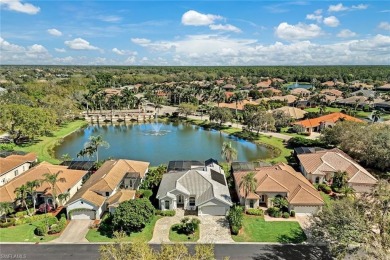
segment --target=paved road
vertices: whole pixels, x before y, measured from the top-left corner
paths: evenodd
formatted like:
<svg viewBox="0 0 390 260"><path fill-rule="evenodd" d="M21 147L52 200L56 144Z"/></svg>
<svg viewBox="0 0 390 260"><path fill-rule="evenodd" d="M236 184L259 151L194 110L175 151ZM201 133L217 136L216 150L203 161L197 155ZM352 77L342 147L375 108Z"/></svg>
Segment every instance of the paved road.
<svg viewBox="0 0 390 260"><path fill-rule="evenodd" d="M274 245L236 244L232 245L228 244L216 244L215 249L216 258L221 260L225 256L230 256L230 260L244 260L248 259L257 260L295 260L299 259L316 260L320 259L323 260L331 259L324 248L307 245ZM0 244L0 259L16 259L39 260L51 260L55 259L68 260L95 260L99 258L98 249L100 245L92 244L58 244L54 245L44 244L31 244L27 245L15 244ZM155 249L159 249L159 245L152 245ZM190 245L190 251L193 251L193 245Z"/></svg>

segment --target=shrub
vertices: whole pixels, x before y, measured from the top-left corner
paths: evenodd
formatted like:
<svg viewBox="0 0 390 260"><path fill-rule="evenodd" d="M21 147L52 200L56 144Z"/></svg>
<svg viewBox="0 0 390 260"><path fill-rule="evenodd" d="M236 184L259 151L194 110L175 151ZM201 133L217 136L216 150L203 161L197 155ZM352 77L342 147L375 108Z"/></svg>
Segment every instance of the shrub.
<svg viewBox="0 0 390 260"><path fill-rule="evenodd" d="M230 210L228 214L227 219L232 229L232 234L233 232L233 227L235 227L239 229L237 230L241 229L242 225L243 217L243 208L240 206L234 205Z"/></svg>
<svg viewBox="0 0 390 260"><path fill-rule="evenodd" d="M258 209L250 208L251 209L247 209L246 213L249 215L263 216L264 214L264 213L262 209Z"/></svg>
<svg viewBox="0 0 390 260"><path fill-rule="evenodd" d="M16 212L15 215L15 217L20 218L21 218L28 215L28 212L26 211L19 211L21 212Z"/></svg>
<svg viewBox="0 0 390 260"><path fill-rule="evenodd" d="M35 234L39 236L45 236L48 232L48 228L46 223L44 222L40 222L36 224L36 229L34 231Z"/></svg>
<svg viewBox="0 0 390 260"><path fill-rule="evenodd" d="M34 215L30 217L28 216L23 217L25 218L20 218L15 221L15 225L25 224L27 223L31 223L40 220L45 219L47 217L52 217L52 214L48 213L46 214Z"/></svg>
<svg viewBox="0 0 390 260"><path fill-rule="evenodd" d="M50 226L50 231L49 229L48 234L53 234L60 233L62 230L61 226L58 224L54 224Z"/></svg>
<svg viewBox="0 0 390 260"><path fill-rule="evenodd" d="M318 186L318 190L322 191L327 194L329 194L333 191L332 190L328 185L324 184L319 184Z"/></svg>
<svg viewBox="0 0 390 260"><path fill-rule="evenodd" d="M15 219L11 218L12 219L7 219L7 222L4 222L0 223L0 228L5 228L15 225Z"/></svg>
<svg viewBox="0 0 390 260"><path fill-rule="evenodd" d="M295 217L295 211L293 209L290 213L291 218L292 217Z"/></svg>
<svg viewBox="0 0 390 260"><path fill-rule="evenodd" d="M200 220L195 218L191 219L190 219L187 217L186 217L182 219L180 224L177 224L172 226L172 229L178 232L179 233L189 235L195 233L195 231L199 228Z"/></svg>
<svg viewBox="0 0 390 260"><path fill-rule="evenodd" d="M267 209L267 212L269 216L274 217L280 217L282 213L279 208L273 207L271 207Z"/></svg>
<svg viewBox="0 0 390 260"><path fill-rule="evenodd" d="M240 228L237 226L231 226L231 233L234 235L238 235Z"/></svg>
<svg viewBox="0 0 390 260"><path fill-rule="evenodd" d="M137 195L139 195L139 197L149 199L153 194L154 193L150 190L146 189L141 189L137 191Z"/></svg>
<svg viewBox="0 0 390 260"><path fill-rule="evenodd" d="M289 218L290 216L291 215L287 212L284 212L282 215L283 218Z"/></svg>
<svg viewBox="0 0 390 260"><path fill-rule="evenodd" d="M163 216L175 216L176 212L175 210L156 210L155 213L156 215Z"/></svg>

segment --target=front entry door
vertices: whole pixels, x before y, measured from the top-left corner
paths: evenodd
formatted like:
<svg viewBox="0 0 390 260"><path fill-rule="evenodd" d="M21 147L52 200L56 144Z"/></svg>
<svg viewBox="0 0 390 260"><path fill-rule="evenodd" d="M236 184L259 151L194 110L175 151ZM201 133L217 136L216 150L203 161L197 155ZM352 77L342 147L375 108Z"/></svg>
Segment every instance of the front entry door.
<svg viewBox="0 0 390 260"><path fill-rule="evenodd" d="M184 199L183 195L178 195L177 202L177 204L183 205L184 203Z"/></svg>
<svg viewBox="0 0 390 260"><path fill-rule="evenodd" d="M165 209L169 210L170 209L170 205L169 201L165 201Z"/></svg>

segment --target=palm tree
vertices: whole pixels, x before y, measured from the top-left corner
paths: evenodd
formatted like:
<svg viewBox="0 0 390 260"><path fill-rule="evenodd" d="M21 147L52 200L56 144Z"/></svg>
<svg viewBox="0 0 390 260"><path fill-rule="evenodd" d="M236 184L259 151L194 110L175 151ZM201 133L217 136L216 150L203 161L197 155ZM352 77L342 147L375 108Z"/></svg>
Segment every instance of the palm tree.
<svg viewBox="0 0 390 260"><path fill-rule="evenodd" d="M319 113L322 115L325 113L327 108L326 105L321 105L319 108Z"/></svg>
<svg viewBox="0 0 390 260"><path fill-rule="evenodd" d="M373 112L371 116L371 120L374 122L372 123L378 122L381 117L382 113L378 110L377 110L373 111Z"/></svg>
<svg viewBox="0 0 390 260"><path fill-rule="evenodd" d="M222 149L221 148L221 153L222 157L228 162L229 166L233 160L237 159L237 150L233 147L232 146L231 142L223 142Z"/></svg>
<svg viewBox="0 0 390 260"><path fill-rule="evenodd" d="M62 154L60 158L62 161L70 161L74 159L67 153L63 154Z"/></svg>
<svg viewBox="0 0 390 260"><path fill-rule="evenodd" d="M91 136L89 137L89 141L84 144L84 148L79 152L77 156L83 156L88 155L86 156L91 156L94 154L96 154L96 162L100 161L99 160L98 152L98 148L101 147L109 148L109 143L103 140L102 136L100 135L96 136Z"/></svg>
<svg viewBox="0 0 390 260"><path fill-rule="evenodd" d="M350 197L354 197L355 195L355 190L351 187L349 185L345 185L341 190L341 192L345 195L343 196Z"/></svg>
<svg viewBox="0 0 390 260"><path fill-rule="evenodd" d="M239 103L240 103L244 100L244 96L243 96L242 92L238 91L236 92L234 92L233 97L232 95L231 100L235 102L235 113L237 116L238 104Z"/></svg>
<svg viewBox="0 0 390 260"><path fill-rule="evenodd" d="M212 100L216 102L219 108L219 104L225 101L225 92L221 89L217 88L219 89L215 89L212 94Z"/></svg>
<svg viewBox="0 0 390 260"><path fill-rule="evenodd" d="M0 215L3 215L4 214L6 222L7 222L7 215L13 212L14 210L12 203L6 202L0 202Z"/></svg>
<svg viewBox="0 0 390 260"><path fill-rule="evenodd" d="M254 192L256 189L257 183L257 179L254 177L255 173L253 172L251 172L244 176L243 176L239 184L239 188L240 190L243 189L244 193L245 200L244 204L246 204L246 201L249 194Z"/></svg>
<svg viewBox="0 0 390 260"><path fill-rule="evenodd" d="M134 99L134 93L131 89L127 88L125 88L121 91L122 103L128 108L126 109L130 109L130 107L133 107Z"/></svg>
<svg viewBox="0 0 390 260"><path fill-rule="evenodd" d="M14 192L16 196L16 200L20 201L21 205L25 207L29 215L30 215L30 211L29 211L27 203L28 191L28 187L24 184L19 187L16 188Z"/></svg>
<svg viewBox="0 0 390 260"><path fill-rule="evenodd" d="M279 208L279 209L288 208L288 202L285 198L277 196L273 200L272 198L272 202L273 206Z"/></svg>
<svg viewBox="0 0 390 260"><path fill-rule="evenodd" d="M135 96L134 99L134 103L137 108L138 108L139 112L139 114L141 113L141 109L146 102L145 98L143 97L139 97Z"/></svg>
<svg viewBox="0 0 390 260"><path fill-rule="evenodd" d="M47 173L43 174L44 179L41 180L41 183L47 183L50 185L51 193L53 200L53 205L54 209L56 208L57 194L56 188L55 187L58 182L66 182L66 179L62 177L60 179L59 175L63 172L61 171L56 172L58 173Z"/></svg>
<svg viewBox="0 0 390 260"><path fill-rule="evenodd" d="M69 192L66 192L58 195L58 200L60 201L61 205L65 204L62 202L66 202L69 198L70 196Z"/></svg>
<svg viewBox="0 0 390 260"><path fill-rule="evenodd" d="M34 180L32 181L28 181L26 184L26 185L28 189L28 193L31 195L33 203L33 208L35 211L36 205L37 191L35 190L39 187L40 187L41 182L38 180Z"/></svg>

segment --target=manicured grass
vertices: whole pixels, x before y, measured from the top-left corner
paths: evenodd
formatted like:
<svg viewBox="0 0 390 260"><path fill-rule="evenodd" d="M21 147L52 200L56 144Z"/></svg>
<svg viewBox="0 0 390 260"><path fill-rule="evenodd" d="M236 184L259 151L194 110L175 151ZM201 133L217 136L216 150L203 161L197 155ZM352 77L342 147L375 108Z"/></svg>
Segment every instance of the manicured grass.
<svg viewBox="0 0 390 260"><path fill-rule="evenodd" d="M326 107L326 110L324 111L329 112L339 112L343 109L342 108ZM319 107L316 107L312 108L305 108L304 110L308 112L319 112Z"/></svg>
<svg viewBox="0 0 390 260"><path fill-rule="evenodd" d="M29 144L15 147L15 150L18 150L28 152L32 152L37 153L38 157L40 161L46 161L52 163L59 163L59 160L51 156L51 151L59 141L66 136L82 127L86 126L87 122L82 120L78 120L69 123L63 126L58 130L53 132L51 136L46 136L40 137L38 142L34 144Z"/></svg>
<svg viewBox="0 0 390 260"><path fill-rule="evenodd" d="M267 222L261 217L244 215L243 224L243 229L241 230L239 235L232 235L233 240L237 242L269 242L292 243L300 243L306 240L306 236L300 226L298 222L292 221L277 221Z"/></svg>
<svg viewBox="0 0 390 260"><path fill-rule="evenodd" d="M10 227L6 228L0 228L0 242L47 242L59 237L59 234L51 235L47 235L43 237L34 235L34 231L36 227L34 223L37 223L35 222L34 222L30 224L24 224Z"/></svg>
<svg viewBox="0 0 390 260"><path fill-rule="evenodd" d="M196 242L198 239L199 241L200 232L200 228L196 229L195 233L191 235L180 234L173 230L171 226L169 234L169 238L171 242Z"/></svg>
<svg viewBox="0 0 390 260"><path fill-rule="evenodd" d="M282 162L287 162L287 158L291 155L292 150L286 147L284 140L275 137L265 136L267 135L262 135L257 139L256 143L262 144L262 143L270 145L274 147L275 147L281 151L279 156L272 158L267 159L265 160L273 163Z"/></svg>
<svg viewBox="0 0 390 260"><path fill-rule="evenodd" d="M153 231L157 220L161 218L161 216L154 216L151 222L145 226L145 227L141 232L133 233L132 233L123 240L128 241L133 241L137 240L138 241L147 242L151 240L153 236ZM114 242L115 238L107 236L102 234L96 229L90 229L86 235L86 239L90 242Z"/></svg>
<svg viewBox="0 0 390 260"><path fill-rule="evenodd" d="M320 194L325 203L328 204L332 202L333 201L331 197L327 194L321 191L320 190Z"/></svg>

